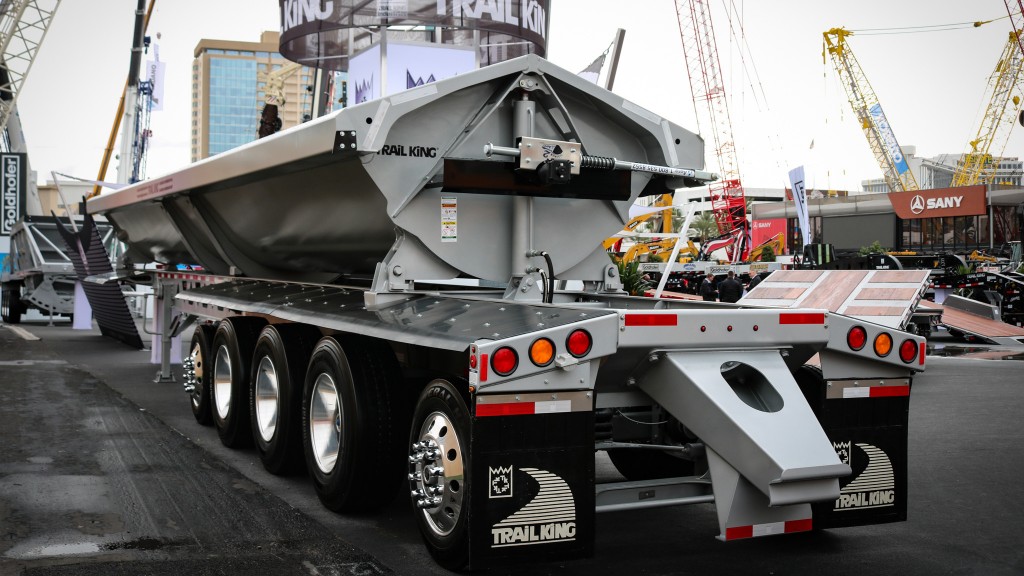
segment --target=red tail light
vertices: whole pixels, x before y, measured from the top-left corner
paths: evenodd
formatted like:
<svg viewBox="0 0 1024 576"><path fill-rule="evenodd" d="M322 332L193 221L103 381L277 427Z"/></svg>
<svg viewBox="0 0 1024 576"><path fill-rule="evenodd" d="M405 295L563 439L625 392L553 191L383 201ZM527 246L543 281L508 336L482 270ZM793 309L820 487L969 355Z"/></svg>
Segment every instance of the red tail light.
<svg viewBox="0 0 1024 576"><path fill-rule="evenodd" d="M863 349L866 344L867 338L866 330L860 326L855 326L848 331L847 340L848 345L852 350L857 351Z"/></svg>
<svg viewBox="0 0 1024 576"><path fill-rule="evenodd" d="M916 359L918 348L917 343L912 340L908 339L902 342L899 349L899 355L901 360L905 363L912 363Z"/></svg>
<svg viewBox="0 0 1024 576"><path fill-rule="evenodd" d="M591 350L592 344L592 339L590 334L585 330L581 329L577 329L570 334L567 339L566 344L568 350L574 357L579 358L584 356Z"/></svg>
<svg viewBox="0 0 1024 576"><path fill-rule="evenodd" d="M495 373L501 376L507 376L517 369L518 361L518 355L512 348L506 347L501 347L491 355L491 366Z"/></svg>

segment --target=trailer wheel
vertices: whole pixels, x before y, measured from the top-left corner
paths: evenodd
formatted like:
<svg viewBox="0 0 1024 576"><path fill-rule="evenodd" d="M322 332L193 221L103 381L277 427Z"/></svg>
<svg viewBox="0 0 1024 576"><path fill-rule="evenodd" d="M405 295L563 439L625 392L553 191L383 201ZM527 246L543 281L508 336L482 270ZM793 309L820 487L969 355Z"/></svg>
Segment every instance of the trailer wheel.
<svg viewBox="0 0 1024 576"><path fill-rule="evenodd" d="M212 414L220 439L225 446L236 448L248 446L252 441L248 398L250 367L255 343L260 330L265 323L263 319L248 317L232 317L221 321L216 330L211 351L213 366L211 393Z"/></svg>
<svg viewBox="0 0 1024 576"><path fill-rule="evenodd" d="M451 570L462 569L469 561L469 544L468 533L471 483L470 470L470 415L465 401L452 384L443 380L434 380L423 390L415 410L410 438L409 475L417 524L429 552L440 565Z"/></svg>
<svg viewBox="0 0 1024 576"><path fill-rule="evenodd" d="M251 384L249 396L249 409L252 416L252 434L263 465L271 474L280 475L298 471L303 463L303 456L301 424L301 403L303 383L311 352L320 335L319 331L310 326L297 324L281 324L264 327L256 343L253 358Z"/></svg>
<svg viewBox="0 0 1024 576"><path fill-rule="evenodd" d="M313 351L305 379L302 412L303 445L306 463L319 498L325 507L336 512L361 512L380 508L392 501L402 478L405 464L403 444L408 420L404 393L398 388L403 382L400 367L391 349L381 340L355 336L323 337Z"/></svg>
<svg viewBox="0 0 1024 576"><path fill-rule="evenodd" d="M201 425L208 426L212 424L212 416L210 388L212 372L205 369L207 364L211 359L210 353L212 341L214 337L214 326L202 324L196 327L192 337L189 354L192 360L191 375L194 382L194 388L190 395L190 405L196 421ZM187 380L189 375L185 375Z"/></svg>
<svg viewBox="0 0 1024 576"><path fill-rule="evenodd" d="M2 321L9 324L18 324L21 322L22 310L20 296L20 286L16 285L4 285L2 288L2 303L0 303L0 312L2 312Z"/></svg>
<svg viewBox="0 0 1024 576"><path fill-rule="evenodd" d="M627 480L636 481L691 476L695 474L695 465L693 461L680 458L659 450L636 448L619 448L605 451L614 466Z"/></svg>

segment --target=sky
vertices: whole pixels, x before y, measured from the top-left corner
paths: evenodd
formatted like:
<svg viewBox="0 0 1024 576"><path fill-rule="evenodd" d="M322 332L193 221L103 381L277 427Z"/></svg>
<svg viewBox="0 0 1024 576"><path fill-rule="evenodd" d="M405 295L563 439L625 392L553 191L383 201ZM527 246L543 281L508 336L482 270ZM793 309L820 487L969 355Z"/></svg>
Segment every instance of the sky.
<svg viewBox="0 0 1024 576"><path fill-rule="evenodd" d="M710 0L741 178L746 187L780 188L788 185L788 170L803 164L809 188L858 191L863 180L882 176L832 67L822 59L822 31L839 26L858 31L848 41L873 87L901 146L916 146L918 157L963 152L976 134L986 103L986 85L1011 29L1004 3L998 0L858 0ZM50 179L50 170L90 179L96 177L128 70L136 0L63 0L17 102L31 161L40 182ZM613 91L687 129L698 133L673 0L551 0L548 58L561 67L578 73L608 47L619 27L626 31ZM158 0L148 31L167 66L164 110L152 114L147 176L156 177L189 163L191 67L195 46L203 38L257 42L261 31L279 29L277 0ZM1002 18L982 27L948 31L869 35L867 29L924 27ZM1004 155L1024 156L1024 128L1017 126ZM114 161L105 180L117 180Z"/></svg>

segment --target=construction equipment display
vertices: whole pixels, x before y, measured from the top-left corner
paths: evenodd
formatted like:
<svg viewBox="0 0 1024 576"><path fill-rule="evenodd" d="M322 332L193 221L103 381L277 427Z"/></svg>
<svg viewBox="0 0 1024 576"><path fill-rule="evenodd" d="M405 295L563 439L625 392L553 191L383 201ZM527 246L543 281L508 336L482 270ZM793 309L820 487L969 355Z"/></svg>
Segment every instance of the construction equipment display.
<svg viewBox="0 0 1024 576"><path fill-rule="evenodd" d="M639 197L705 183L703 141L694 134L537 56L527 56L349 107L151 180L88 200L88 210L107 217L137 263L159 261L167 266L153 280L166 329L158 344L167 363L173 336L195 325L184 364L189 402L199 423L212 423L226 446L254 443L268 472L282 473L304 465L324 506L342 513L379 509L401 492L410 495L423 541L436 561L449 568L500 566L513 561L559 561L594 553L595 513L713 502L721 540L903 520L906 516L907 417L912 376L925 368L925 340L896 326L829 312L821 295L811 307L775 308L626 296L602 242L627 223L629 206ZM866 293L836 270L828 294L846 293L866 307L880 305L887 290L899 291L912 306L924 286L902 277L877 280ZM596 485L594 450L605 450L628 481ZM767 278L756 290L809 293L822 284Z"/></svg>

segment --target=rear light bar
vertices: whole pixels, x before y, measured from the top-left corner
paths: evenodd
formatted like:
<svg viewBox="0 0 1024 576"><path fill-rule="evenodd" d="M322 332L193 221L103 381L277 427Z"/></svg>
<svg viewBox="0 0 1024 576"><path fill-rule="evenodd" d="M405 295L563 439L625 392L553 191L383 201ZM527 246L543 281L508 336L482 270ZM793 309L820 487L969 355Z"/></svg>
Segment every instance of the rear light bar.
<svg viewBox="0 0 1024 576"><path fill-rule="evenodd" d="M855 325L847 331L846 342L849 349L855 352L863 350L870 339L872 344L872 350L877 357L886 358L893 352L894 347L898 351L897 355L904 364L912 364L916 361L921 366L925 365L926 342L920 342L912 338L904 338L897 347L892 334L884 331L877 334L873 339L869 338L868 331L864 326Z"/></svg>
<svg viewBox="0 0 1024 576"><path fill-rule="evenodd" d="M480 353L479 348L475 345L470 348L468 365L470 371L478 371L479 382L487 382L489 370L501 377L511 376L520 367L519 352L511 346L502 346L490 353ZM532 364L540 369L553 365L558 355L558 348L550 337L538 337L531 342L527 351L527 356ZM584 329L575 329L565 338L565 349L573 357L579 359L585 357L592 351L594 344L591 333Z"/></svg>

